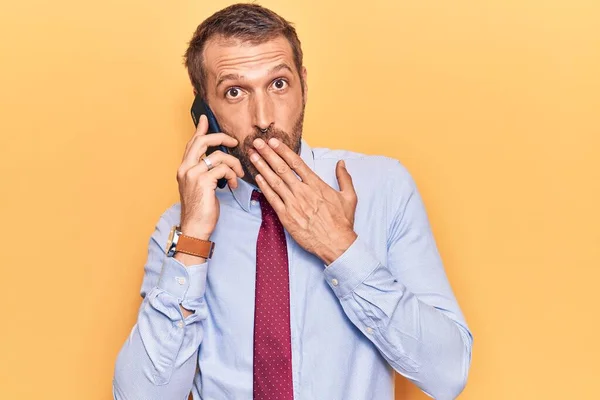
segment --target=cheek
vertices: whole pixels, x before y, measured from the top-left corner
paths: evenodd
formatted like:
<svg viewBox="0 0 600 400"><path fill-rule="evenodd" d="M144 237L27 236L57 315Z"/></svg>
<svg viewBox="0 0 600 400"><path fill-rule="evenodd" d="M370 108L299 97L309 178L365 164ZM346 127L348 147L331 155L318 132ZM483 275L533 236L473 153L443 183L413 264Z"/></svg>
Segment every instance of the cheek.
<svg viewBox="0 0 600 400"><path fill-rule="evenodd" d="M284 97L278 102L275 108L276 116L276 122L279 122L279 127L286 132L291 133L293 127L299 116L302 111L302 99L300 95L285 99Z"/></svg>
<svg viewBox="0 0 600 400"><path fill-rule="evenodd" d="M220 126L224 132L236 138L239 142L243 142L248 133L251 132L251 119L246 109L231 109L224 111L223 116L218 119Z"/></svg>

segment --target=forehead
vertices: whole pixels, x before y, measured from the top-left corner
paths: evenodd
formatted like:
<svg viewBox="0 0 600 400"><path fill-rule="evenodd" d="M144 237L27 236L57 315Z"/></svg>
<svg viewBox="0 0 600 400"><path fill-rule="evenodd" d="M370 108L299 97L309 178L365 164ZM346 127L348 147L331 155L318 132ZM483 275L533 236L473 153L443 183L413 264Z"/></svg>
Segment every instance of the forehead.
<svg viewBox="0 0 600 400"><path fill-rule="evenodd" d="M229 73L237 73L245 76L249 78L253 75L259 75L274 66L283 63L289 64L290 68L294 69L294 61L292 47L284 36L279 36L263 43L255 44L234 39L223 39L222 37L212 38L206 43L204 50L204 66L209 80L216 79L218 76Z"/></svg>

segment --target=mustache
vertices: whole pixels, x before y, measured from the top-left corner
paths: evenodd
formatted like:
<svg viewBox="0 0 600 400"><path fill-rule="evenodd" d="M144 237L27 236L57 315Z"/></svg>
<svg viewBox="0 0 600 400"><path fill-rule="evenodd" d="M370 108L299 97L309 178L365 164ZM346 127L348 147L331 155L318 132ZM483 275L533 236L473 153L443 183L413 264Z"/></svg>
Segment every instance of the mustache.
<svg viewBox="0 0 600 400"><path fill-rule="evenodd" d="M260 138L266 142L270 139L274 137L280 139L286 138L288 135L282 130L274 128L272 124L266 131L263 131L258 128L254 129L253 133L247 136L244 140L241 147L245 149L252 148L254 140Z"/></svg>

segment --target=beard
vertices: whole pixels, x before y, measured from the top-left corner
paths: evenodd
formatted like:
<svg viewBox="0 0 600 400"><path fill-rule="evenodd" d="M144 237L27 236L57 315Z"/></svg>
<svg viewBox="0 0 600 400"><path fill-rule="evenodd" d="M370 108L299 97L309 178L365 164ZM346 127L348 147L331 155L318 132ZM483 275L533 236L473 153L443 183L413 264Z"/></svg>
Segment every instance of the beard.
<svg viewBox="0 0 600 400"><path fill-rule="evenodd" d="M266 142L272 138L276 138L293 150L296 154L300 153L304 114L304 105L302 111L293 126L291 132L286 132L271 125L264 133L257 127L252 134L248 135L238 146L228 149L229 153L239 159L245 174L242 179L251 184L258 186L255 181L255 177L259 172L249 158L249 149L254 149L253 141L258 138L262 139ZM223 132L233 137L238 137L234 133L223 130Z"/></svg>

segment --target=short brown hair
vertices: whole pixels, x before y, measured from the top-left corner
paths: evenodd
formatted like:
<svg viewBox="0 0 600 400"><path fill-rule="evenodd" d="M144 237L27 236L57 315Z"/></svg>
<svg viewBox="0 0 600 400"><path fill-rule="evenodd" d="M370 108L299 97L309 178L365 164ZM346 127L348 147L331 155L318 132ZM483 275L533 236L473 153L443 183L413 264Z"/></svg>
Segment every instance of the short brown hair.
<svg viewBox="0 0 600 400"><path fill-rule="evenodd" d="M274 12L257 4L239 3L225 8L217 12L202 22L197 28L184 55L185 64L192 84L198 94L205 98L206 94L206 88L204 84L205 76L205 71L203 63L203 50L207 41L214 36L219 35L226 39L236 39L254 44L260 44L282 35L289 41L293 52L294 62L303 85L302 73L303 57L300 41L292 24Z"/></svg>

